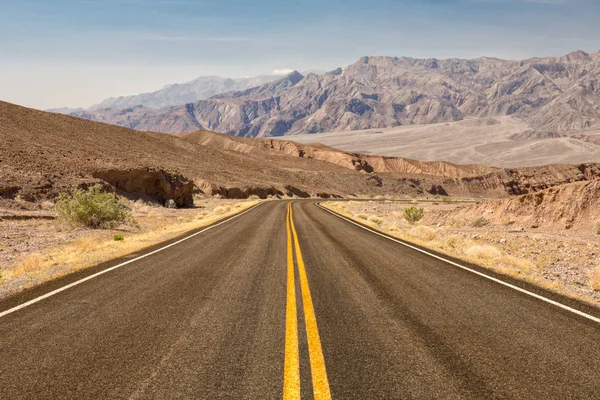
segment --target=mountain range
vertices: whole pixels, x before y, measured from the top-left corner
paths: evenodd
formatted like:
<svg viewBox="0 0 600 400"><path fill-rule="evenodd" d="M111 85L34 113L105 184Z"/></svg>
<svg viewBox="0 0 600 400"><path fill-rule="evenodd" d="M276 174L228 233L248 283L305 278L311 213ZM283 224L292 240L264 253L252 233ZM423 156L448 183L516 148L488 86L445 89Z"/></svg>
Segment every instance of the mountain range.
<svg viewBox="0 0 600 400"><path fill-rule="evenodd" d="M538 136L598 126L600 122L600 52L589 54L582 51L576 51L562 57L535 58L519 61L490 58L437 60L390 57L363 57L351 65L320 75L310 73L303 75L295 71L281 79L240 90L226 91L206 99L152 109L149 99L143 106L143 96L158 98L167 93L179 93L177 84L156 93L131 97L126 100L108 100L91 109L75 111L71 115L137 129L170 133L206 129L238 136L265 137L334 131L352 130L457 121L469 118L482 118L511 115L525 122ZM227 90L228 86L224 84L211 90ZM179 98L188 100L191 89ZM202 84L198 81L195 86L200 94ZM246 81L237 85L253 86Z"/></svg>

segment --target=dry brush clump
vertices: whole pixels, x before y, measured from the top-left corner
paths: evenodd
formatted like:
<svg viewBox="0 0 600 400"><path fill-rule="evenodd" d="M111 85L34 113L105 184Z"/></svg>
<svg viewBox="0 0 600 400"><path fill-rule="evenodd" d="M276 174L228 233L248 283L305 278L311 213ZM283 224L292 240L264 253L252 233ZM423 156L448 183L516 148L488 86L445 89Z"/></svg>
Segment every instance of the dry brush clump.
<svg viewBox="0 0 600 400"><path fill-rule="evenodd" d="M420 225L408 231L409 235L410 235L416 238L429 242L434 240L437 236L437 231L429 227L421 225Z"/></svg>
<svg viewBox="0 0 600 400"><path fill-rule="evenodd" d="M592 272L590 279L590 284L592 288L596 291L600 291L600 265L598 265Z"/></svg>
<svg viewBox="0 0 600 400"><path fill-rule="evenodd" d="M476 245L471 247L465 251L466 256L473 260L486 262L493 261L501 257L502 255L501 251L494 247L489 245Z"/></svg>
<svg viewBox="0 0 600 400"><path fill-rule="evenodd" d="M55 206L58 216L59 221L62 221L91 228L113 228L121 224L126 224L135 225L135 221L131 213L131 209L124 203L113 193L103 192L101 185L94 185L87 190L79 189L74 189L69 193L61 193Z"/></svg>

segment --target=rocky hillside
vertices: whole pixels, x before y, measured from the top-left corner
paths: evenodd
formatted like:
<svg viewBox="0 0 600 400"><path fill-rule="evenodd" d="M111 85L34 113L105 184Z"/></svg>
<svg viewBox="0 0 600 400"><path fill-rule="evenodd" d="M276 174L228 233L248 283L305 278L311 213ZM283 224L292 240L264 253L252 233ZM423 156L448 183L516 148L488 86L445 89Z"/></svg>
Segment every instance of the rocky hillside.
<svg viewBox="0 0 600 400"><path fill-rule="evenodd" d="M25 108L0 101L0 136L4 140L0 150L0 205L19 199L34 202L54 197L71 187L84 187L96 183L111 186L127 195L163 201L174 199L179 206L190 205L194 191L243 199L254 194L261 197L274 196L323 197L359 195L364 196L441 195L487 197L501 197L532 192L570 182L587 181L600 178L600 164L562 165L504 170L471 165L465 166L440 162L424 163L412 160L341 152L321 145L300 145L287 141L241 138L206 132L195 132L178 135L136 131L116 126Z"/></svg>
<svg viewBox="0 0 600 400"><path fill-rule="evenodd" d="M76 112L72 115L141 130L151 130L171 133L204 129L246 137L267 137L305 133L390 127L401 125L457 121L469 117L490 117L512 115L525 122L539 135L549 135L570 130L600 126L600 52L592 54L576 51L566 56L513 61L485 58L471 60L451 59L446 60L387 57L363 57L353 64L321 75L293 73L281 80L245 90L223 93L206 100L156 110L143 107Z"/></svg>
<svg viewBox="0 0 600 400"><path fill-rule="evenodd" d="M481 223L508 226L515 228L540 228L561 230L566 229L578 228L590 233L594 231L594 223L600 219L600 180L593 180L566 184L529 194L507 199L485 202L464 208L454 213L448 213L448 218L470 217L471 221L475 217L482 218Z"/></svg>
<svg viewBox="0 0 600 400"><path fill-rule="evenodd" d="M424 162L398 157L387 157L345 152L316 143L312 144L301 144L285 140L275 139L252 139L235 137L208 131L183 132L176 135L188 141L205 146L220 148L248 154L260 154L267 150L271 154L277 154L294 157L320 160L354 170L369 173L417 174L448 178L456 178L473 177L500 171L499 168L488 167L477 165L462 165L444 162Z"/></svg>

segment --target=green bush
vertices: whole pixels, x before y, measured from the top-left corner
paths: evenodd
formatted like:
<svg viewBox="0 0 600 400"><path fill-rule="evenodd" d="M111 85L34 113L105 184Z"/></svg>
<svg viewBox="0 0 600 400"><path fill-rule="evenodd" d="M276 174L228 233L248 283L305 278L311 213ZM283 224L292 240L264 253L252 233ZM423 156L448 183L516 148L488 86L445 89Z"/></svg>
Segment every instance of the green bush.
<svg viewBox="0 0 600 400"><path fill-rule="evenodd" d="M114 241L122 241L124 240L124 236L120 234L115 234L113 237Z"/></svg>
<svg viewBox="0 0 600 400"><path fill-rule="evenodd" d="M81 189L75 189L68 193L62 193L59 197L55 207L57 211L59 220L77 224L92 228L113 228L121 223L125 223L135 225L135 221L132 216L129 208L112 193L102 192L102 187L99 185L95 185L86 191Z"/></svg>
<svg viewBox="0 0 600 400"><path fill-rule="evenodd" d="M418 208L414 206L404 209L404 216L405 220L412 224L413 224L419 221L423 218L424 214L424 209L422 208Z"/></svg>

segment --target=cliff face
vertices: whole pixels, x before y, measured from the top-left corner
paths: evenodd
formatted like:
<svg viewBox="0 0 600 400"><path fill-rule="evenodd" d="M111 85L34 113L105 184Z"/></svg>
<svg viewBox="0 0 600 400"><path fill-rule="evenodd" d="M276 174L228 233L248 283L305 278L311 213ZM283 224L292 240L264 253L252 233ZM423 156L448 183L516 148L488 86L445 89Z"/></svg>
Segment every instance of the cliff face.
<svg viewBox="0 0 600 400"><path fill-rule="evenodd" d="M267 137L329 131L392 127L402 125L457 121L464 118L515 115L543 134L600 126L600 53L588 54L578 51L563 57L538 58L520 61L509 61L487 58L470 60L452 59L445 60L386 57L363 57L353 64L322 75L309 74L305 76L295 72L280 80L241 91L226 92L206 100L156 110L145 107L121 108L108 108L75 112L71 115L138 129L171 133L201 129L207 129L239 136L256 137Z"/></svg>

